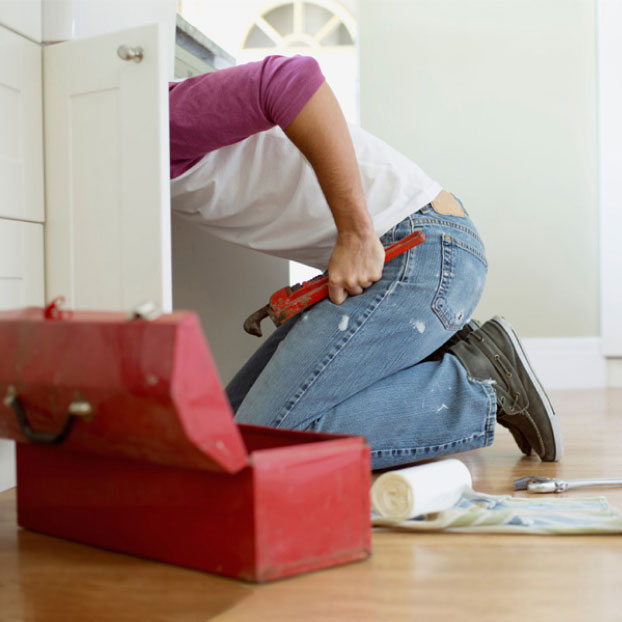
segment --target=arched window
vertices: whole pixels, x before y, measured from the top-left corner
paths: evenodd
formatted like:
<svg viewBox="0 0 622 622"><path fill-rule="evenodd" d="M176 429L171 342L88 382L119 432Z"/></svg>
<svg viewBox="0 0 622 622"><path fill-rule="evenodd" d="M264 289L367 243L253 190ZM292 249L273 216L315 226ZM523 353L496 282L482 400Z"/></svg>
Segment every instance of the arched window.
<svg viewBox="0 0 622 622"><path fill-rule="evenodd" d="M273 4L263 10L250 26L244 40L243 49L284 50L294 48L311 48L349 46L355 46L355 22L351 14L339 3L328 0L315 0L311 2L295 0L291 2Z"/></svg>

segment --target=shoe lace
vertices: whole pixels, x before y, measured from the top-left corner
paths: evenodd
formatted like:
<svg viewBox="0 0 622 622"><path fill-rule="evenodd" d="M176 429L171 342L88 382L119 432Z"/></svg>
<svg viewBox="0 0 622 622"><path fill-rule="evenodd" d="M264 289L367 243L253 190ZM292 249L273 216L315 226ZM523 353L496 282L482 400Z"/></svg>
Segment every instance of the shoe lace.
<svg viewBox="0 0 622 622"><path fill-rule="evenodd" d="M511 378L512 374L511 370L508 369L503 362L499 355L494 355L494 359L502 370L507 378Z"/></svg>
<svg viewBox="0 0 622 622"><path fill-rule="evenodd" d="M512 405L508 408L509 412L513 412L517 406L519 402L520 398L520 393L516 392L513 394L514 398ZM504 405L505 407L505 403L506 399L505 396L501 396L500 401L503 407Z"/></svg>
<svg viewBox="0 0 622 622"><path fill-rule="evenodd" d="M513 375L511 370L505 365L503 361L499 355L495 354L494 359L498 365L501 369L507 379L510 379ZM519 392L514 391L513 396L513 400L511 405L508 410L509 412L513 412L518 405L521 397ZM474 331L472 334L478 341L483 342L485 341L485 338L478 333L478 331ZM504 408L506 399L504 395L499 400Z"/></svg>

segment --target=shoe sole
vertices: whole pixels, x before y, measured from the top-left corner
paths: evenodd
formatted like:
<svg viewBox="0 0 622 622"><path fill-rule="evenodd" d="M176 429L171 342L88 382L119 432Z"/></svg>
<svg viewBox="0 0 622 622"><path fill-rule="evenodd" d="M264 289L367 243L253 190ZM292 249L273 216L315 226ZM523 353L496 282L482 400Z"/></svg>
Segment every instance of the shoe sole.
<svg viewBox="0 0 622 622"><path fill-rule="evenodd" d="M537 392L543 404L552 430L555 447L555 455L552 461L559 461L563 456L564 450L562 433L558 424L558 420L551 403L544 389L540 383L524 350L518 337L509 323L503 317L495 316L493 320L500 326L510 339L519 358Z"/></svg>

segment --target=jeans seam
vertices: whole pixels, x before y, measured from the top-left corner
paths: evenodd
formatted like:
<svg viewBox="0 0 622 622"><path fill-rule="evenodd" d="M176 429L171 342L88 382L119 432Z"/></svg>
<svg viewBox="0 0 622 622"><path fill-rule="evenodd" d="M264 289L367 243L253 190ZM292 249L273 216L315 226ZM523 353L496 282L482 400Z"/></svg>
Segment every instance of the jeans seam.
<svg viewBox="0 0 622 622"><path fill-rule="evenodd" d="M478 251L474 248L460 241L453 237L452 240L455 245L472 254L482 262L487 269L488 266L486 258Z"/></svg>
<svg viewBox="0 0 622 622"><path fill-rule="evenodd" d="M439 286L432 302L432 309L441 321L445 329L450 330L452 323L442 308L441 302L443 301L450 284L452 278L453 262L452 242L453 238L443 232L441 242L441 277Z"/></svg>
<svg viewBox="0 0 622 622"><path fill-rule="evenodd" d="M481 239L478 234L468 227L455 223L441 219L427 218L415 218L413 225L416 229L421 225L429 224L432 225L441 225L449 227L455 229L459 230L469 235L475 239L482 245Z"/></svg>
<svg viewBox="0 0 622 622"><path fill-rule="evenodd" d="M280 427L281 425L307 392L330 365L344 349L351 340L363 327L385 299L394 291L398 284L403 280L411 253L409 250L406 254L404 267L399 277L393 280L382 295L378 294L374 299L375 305L370 304L368 308L363 314L362 318L348 334L344 337L342 342L337 342L334 354L328 353L322 360L318 369L311 373L310 377L301 384L297 392L281 411L275 422L274 427ZM313 418L309 417L306 421Z"/></svg>
<svg viewBox="0 0 622 622"><path fill-rule="evenodd" d="M456 440L436 445L431 445L424 447L385 449L372 450L370 454L374 456L393 455L415 455L423 453L428 453L460 445L483 437L488 439L487 432L486 430L480 432L474 433L466 437Z"/></svg>

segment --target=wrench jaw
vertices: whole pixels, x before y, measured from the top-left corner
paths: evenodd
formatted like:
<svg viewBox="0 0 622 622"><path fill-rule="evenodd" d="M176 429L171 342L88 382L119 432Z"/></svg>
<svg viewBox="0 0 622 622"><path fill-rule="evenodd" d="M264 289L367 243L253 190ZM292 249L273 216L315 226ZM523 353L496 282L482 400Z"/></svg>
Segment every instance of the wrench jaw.
<svg viewBox="0 0 622 622"><path fill-rule="evenodd" d="M244 329L248 334L260 337L262 336L262 332L260 324L263 319L268 316L268 311L269 305L264 306L248 316L243 325Z"/></svg>
<svg viewBox="0 0 622 622"><path fill-rule="evenodd" d="M308 282L279 290L273 294L268 304L251 314L244 322L244 330L249 334L261 337L262 333L260 325L264 317L269 317L277 328L306 309L327 297L328 290L326 284L328 278L321 275Z"/></svg>
<svg viewBox="0 0 622 622"><path fill-rule="evenodd" d="M272 320L276 327L280 326L284 320L281 321L274 312L270 303L251 314L245 321L243 325L244 329L247 333L261 338L263 335L261 328L261 321L268 316Z"/></svg>

